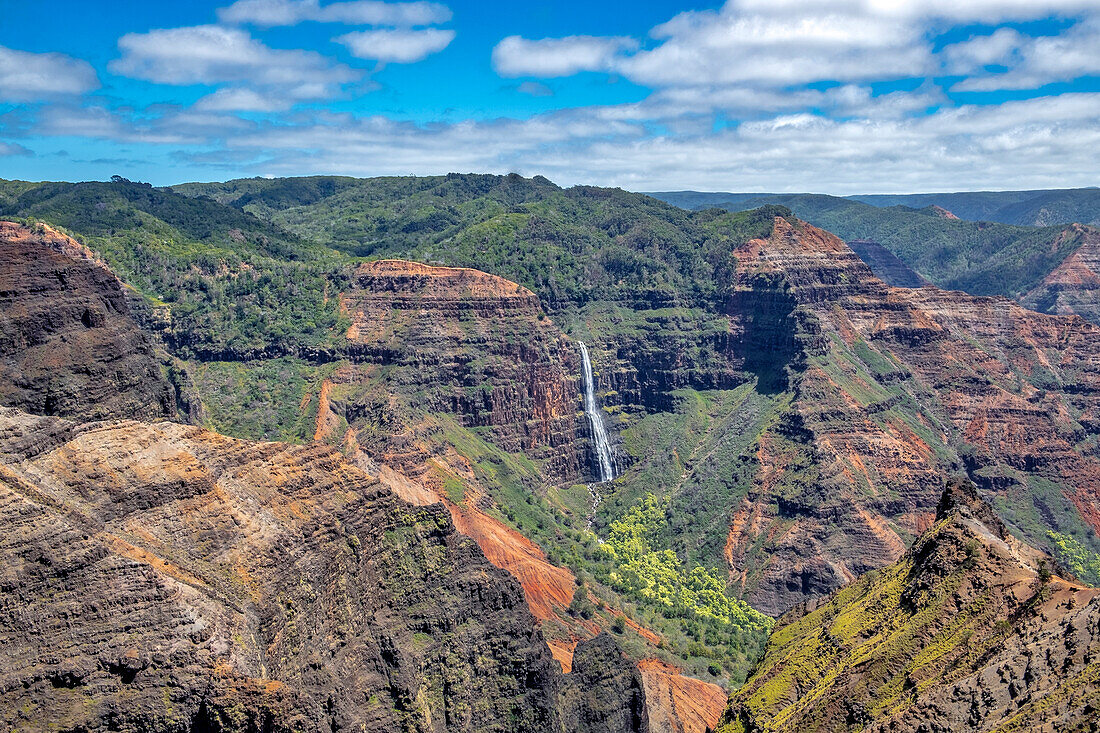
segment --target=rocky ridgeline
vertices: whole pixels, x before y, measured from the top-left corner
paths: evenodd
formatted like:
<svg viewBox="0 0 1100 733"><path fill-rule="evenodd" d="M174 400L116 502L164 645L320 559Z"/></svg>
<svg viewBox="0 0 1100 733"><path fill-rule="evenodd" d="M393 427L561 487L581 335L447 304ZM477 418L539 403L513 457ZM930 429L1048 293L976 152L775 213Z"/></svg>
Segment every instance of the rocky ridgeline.
<svg viewBox="0 0 1100 733"><path fill-rule="evenodd" d="M1100 591L1051 573L1052 559L1015 539L968 484L952 484L944 493L933 525L896 564L867 575L828 598L794 608L775 627L763 660L745 686L733 695L720 733L821 730L840 731L959 731L1090 730L1100 713Z"/></svg>
<svg viewBox="0 0 1100 733"><path fill-rule="evenodd" d="M1079 318L1041 315L1001 298L982 298L930 288L889 288L839 239L808 225L778 219L772 236L737 249L738 270L729 311L750 371L757 371L763 383L793 390L792 408L756 441L757 474L751 492L735 510L726 549L732 577L755 607L774 613L849 582L859 574L894 561L931 521L944 478L965 471L1001 505L1020 512L1016 529L1039 544L1047 541L1048 520L1023 521L1032 506L1036 480L1052 483L1080 527L1100 528L1095 506L1100 493L1100 453L1085 438L1100 431L1100 329Z"/></svg>
<svg viewBox="0 0 1100 733"><path fill-rule="evenodd" d="M38 730L45 719L63 730L361 730L644 731L644 695L638 673L607 637L577 649L578 677L562 675L527 608L518 582L488 563L474 542L455 531L444 507L408 505L330 448L238 441L188 426L129 422L77 424L0 407L0 645L0 720L5 730ZM622 659L616 673L606 660Z"/></svg>
<svg viewBox="0 0 1100 733"><path fill-rule="evenodd" d="M1021 297L1019 301L1026 306L1047 313L1076 314L1100 325L1100 229L1073 224L1065 233L1065 237L1081 236L1083 240L1079 247L1056 268L1036 287Z"/></svg>
<svg viewBox="0 0 1100 733"><path fill-rule="evenodd" d="M18 407L39 414L94 419L121 417L153 419L175 414L171 392L161 373L151 340L131 319L124 288L117 278L82 245L45 225L29 227L11 222L0 222L0 355L0 404Z"/></svg>

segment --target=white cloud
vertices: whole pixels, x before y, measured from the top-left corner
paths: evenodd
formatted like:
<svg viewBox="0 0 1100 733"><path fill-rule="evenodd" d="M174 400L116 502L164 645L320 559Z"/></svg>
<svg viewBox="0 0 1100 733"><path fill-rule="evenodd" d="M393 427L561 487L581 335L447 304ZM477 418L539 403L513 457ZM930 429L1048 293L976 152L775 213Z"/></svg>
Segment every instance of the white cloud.
<svg viewBox="0 0 1100 733"><path fill-rule="evenodd" d="M1008 71L999 74L969 77L953 87L953 91L990 91L1006 89L1032 89L1051 82L1068 81L1084 76L1100 74L1100 17L1081 21L1060 35L1030 38L1018 36L1012 57L1004 62L1010 65ZM960 44L964 52L980 39L976 39L966 44Z"/></svg>
<svg viewBox="0 0 1100 733"><path fill-rule="evenodd" d="M271 112L284 111L290 108L294 104L292 100L272 94L261 93L255 90L246 88L223 88L201 98L192 106L194 110L206 112L231 111Z"/></svg>
<svg viewBox="0 0 1100 733"><path fill-rule="evenodd" d="M262 27L295 25L305 21L311 21L357 25L374 25L407 27L438 24L450 20L453 14L447 6L433 2L383 2L376 0L356 0L349 2L336 2L321 6L318 0L239 0L228 7L217 10L219 18L224 23L248 23Z"/></svg>
<svg viewBox="0 0 1100 733"><path fill-rule="evenodd" d="M651 35L662 43L653 48L622 59L616 67L631 80L648 85L731 84L784 85L826 81L860 81L923 76L931 67L931 53L920 26L838 5L818 3L800 13L777 13L770 5L765 12L746 12L732 1L719 11L686 12L653 29Z"/></svg>
<svg viewBox="0 0 1100 733"><path fill-rule="evenodd" d="M729 0L726 5L747 12L787 16L802 14L817 14L826 8L843 13L899 19L940 19L954 21L992 23L1036 19L1054 14L1069 15L1096 9L1096 0Z"/></svg>
<svg viewBox="0 0 1100 733"><path fill-rule="evenodd" d="M0 46L0 102L25 102L40 101L66 95L78 95L99 87L99 81L93 69L87 62L58 53L34 53L11 49Z"/></svg>
<svg viewBox="0 0 1100 733"><path fill-rule="evenodd" d="M948 72L955 74L967 74L980 70L985 66L1006 64L1011 60L1014 54L1025 42L1025 36L1010 28L1000 28L990 35L978 36L967 41L947 46L942 51Z"/></svg>
<svg viewBox="0 0 1100 733"><path fill-rule="evenodd" d="M165 84L181 85L244 82L257 87L277 87L284 96L295 98L317 98L332 93L339 85L359 79L360 74L346 66L338 64L313 51L272 49L240 29L208 25L127 34L118 41L122 56L110 62L109 69L118 74Z"/></svg>
<svg viewBox="0 0 1100 733"><path fill-rule="evenodd" d="M420 30L394 29L381 29L353 32L332 39L346 46L354 56L365 59L374 59L385 62L409 63L418 61L447 47L456 35L454 30L432 29Z"/></svg>
<svg viewBox="0 0 1100 733"><path fill-rule="evenodd" d="M568 76L584 71L610 71L613 67L618 53L636 47L637 43L633 39L618 37L573 36L562 38L531 40L516 36L509 36L500 41L491 53L494 67L499 74L510 77L523 76L535 76L544 78Z"/></svg>

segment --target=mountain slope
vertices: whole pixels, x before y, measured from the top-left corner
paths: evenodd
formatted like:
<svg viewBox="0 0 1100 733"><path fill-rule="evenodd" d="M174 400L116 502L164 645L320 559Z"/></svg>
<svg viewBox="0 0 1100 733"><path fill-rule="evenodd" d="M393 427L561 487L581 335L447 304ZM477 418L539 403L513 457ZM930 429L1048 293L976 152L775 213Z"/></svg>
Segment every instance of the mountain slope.
<svg viewBox="0 0 1100 733"><path fill-rule="evenodd" d="M923 278L942 288L964 290L975 295L1002 295L1038 307L1045 312L1074 312L1095 320L1098 296L1094 288L1078 286L1070 279L1060 285L1062 311L1054 310L1053 298L1038 299L1030 295L1053 273L1079 249L1094 249L1100 241L1100 230L1093 227L1067 224L1051 226L1049 221L1040 227L999 224L986 221L961 221L950 212L931 202L922 210L900 205L878 207L850 198L808 194L725 195L685 192L668 195L667 201L698 207L713 206L736 212L769 203L788 206L797 216L868 249L859 242L872 242L875 250L886 249ZM878 277L902 286L913 287L913 278L892 281L897 267L875 251L867 253Z"/></svg>
<svg viewBox="0 0 1100 733"><path fill-rule="evenodd" d="M131 315L123 285L86 247L42 224L32 228L0 220L0 376L0 403L41 414L97 419L112 417L153 419L174 416L175 407L169 386L161 373L151 338L141 331Z"/></svg>
<svg viewBox="0 0 1100 733"><path fill-rule="evenodd" d="M97 728L111 720L116 729L233 728L247 723L272 729L366 726L368 730L432 727L431 719L488 730L511 730L516 715L522 728L542 730L553 719L553 663L513 583L479 557L475 544L456 535L442 509L410 509L326 448L249 444L174 424L75 425L3 411L0 415L6 600L0 622L6 642L0 709L7 729L33 729L47 715L62 726ZM108 485L97 479L106 471L113 477Z"/></svg>
<svg viewBox="0 0 1100 733"><path fill-rule="evenodd" d="M970 486L954 484L943 494L934 523L895 565L868 574L829 598L792 610L779 621L764 658L747 684L733 695L721 733L806 730L931 731L1089 730L1100 710L1100 592L1050 573L1051 559L1013 538Z"/></svg>
<svg viewBox="0 0 1100 733"><path fill-rule="evenodd" d="M185 358L236 360L275 356L325 354L340 323L333 295L341 289L347 259L329 249L298 237L242 211L205 199L196 199L120 179L110 183L43 183L20 186L9 201L0 201L0 217L43 221L81 237L122 280L144 296L137 314L146 328L156 331L176 355Z"/></svg>
<svg viewBox="0 0 1100 733"><path fill-rule="evenodd" d="M1018 533L1041 546L1053 546L1047 531L1067 532L1088 543L1099 528L1094 508L1100 485L1100 459L1095 442L1100 402L1100 330L1080 319L1039 315L1001 299L980 298L929 288L889 289L838 239L811 226L778 219L772 235L737 249L738 273L729 314L743 323L743 340L768 344L773 359L783 354L792 395L789 410L757 439L753 484L731 518L726 554L732 577L755 607L780 612L806 595L821 594L896 558L930 521L943 479L965 470L979 484Z"/></svg>

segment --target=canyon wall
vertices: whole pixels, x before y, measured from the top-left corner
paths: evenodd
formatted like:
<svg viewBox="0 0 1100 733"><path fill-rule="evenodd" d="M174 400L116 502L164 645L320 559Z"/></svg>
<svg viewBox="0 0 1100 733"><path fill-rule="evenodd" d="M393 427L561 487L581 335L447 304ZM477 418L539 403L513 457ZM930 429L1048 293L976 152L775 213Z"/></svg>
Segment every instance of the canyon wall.
<svg viewBox="0 0 1100 733"><path fill-rule="evenodd" d="M141 331L131 316L123 285L88 249L67 236L41 224L30 227L12 222L0 222L0 339L0 403L39 414L94 419L113 417L151 419L175 415L175 407L170 388L162 376L150 337Z"/></svg>

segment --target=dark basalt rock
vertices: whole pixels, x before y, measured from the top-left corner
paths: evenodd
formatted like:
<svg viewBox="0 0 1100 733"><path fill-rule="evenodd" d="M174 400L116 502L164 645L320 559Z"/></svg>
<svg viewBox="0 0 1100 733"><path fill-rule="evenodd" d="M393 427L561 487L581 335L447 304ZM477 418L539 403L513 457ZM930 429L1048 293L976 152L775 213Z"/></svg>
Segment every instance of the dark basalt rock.
<svg viewBox="0 0 1100 733"><path fill-rule="evenodd" d="M154 419L175 415L170 389L161 374L150 337L141 331L131 317L123 286L111 272L93 260L89 252L73 240L41 224L35 230L9 222L0 223L0 403L42 415L56 415L81 419L129 418Z"/></svg>

